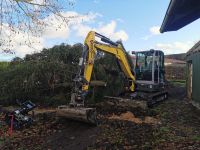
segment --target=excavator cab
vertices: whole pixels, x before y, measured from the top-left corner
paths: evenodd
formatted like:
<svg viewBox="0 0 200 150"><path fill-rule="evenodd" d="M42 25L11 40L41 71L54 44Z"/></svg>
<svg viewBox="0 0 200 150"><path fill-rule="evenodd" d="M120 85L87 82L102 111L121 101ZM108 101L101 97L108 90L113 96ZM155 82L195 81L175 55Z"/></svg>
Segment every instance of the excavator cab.
<svg viewBox="0 0 200 150"><path fill-rule="evenodd" d="M149 50L147 51L135 52L136 58L135 70L136 78L136 86L137 84L136 90L140 91L144 91L149 92L159 91L164 88L164 83L165 81L164 77L165 72L164 67L164 54L162 51L158 50Z"/></svg>
<svg viewBox="0 0 200 150"><path fill-rule="evenodd" d="M159 50L155 50L151 49L152 50L136 52L132 52L135 56L135 62L134 69L136 78L135 85L136 83L136 88L135 93L130 96L133 98L137 98L142 99L147 101L147 105L150 107L159 102L164 100L168 98L168 93L165 88L165 78L164 59L164 54L163 52Z"/></svg>

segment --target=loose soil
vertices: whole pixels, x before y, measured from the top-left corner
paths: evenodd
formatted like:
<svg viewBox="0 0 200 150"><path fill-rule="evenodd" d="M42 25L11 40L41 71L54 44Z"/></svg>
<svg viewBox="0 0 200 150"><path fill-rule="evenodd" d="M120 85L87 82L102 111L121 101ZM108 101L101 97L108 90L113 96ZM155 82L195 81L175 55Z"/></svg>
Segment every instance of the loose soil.
<svg viewBox="0 0 200 150"><path fill-rule="evenodd" d="M144 119L143 119L135 117L135 116L132 112L128 111L125 113L120 114L122 115L115 115L113 114L112 116L108 117L108 119L115 120L128 121L138 124L146 123L147 124L156 124L160 123L159 120L153 117L147 116L146 115Z"/></svg>
<svg viewBox="0 0 200 150"><path fill-rule="evenodd" d="M170 95L168 100L151 109L146 110L125 108L117 106L117 107L107 100L101 103L96 105L98 113L99 122L98 126L94 126L70 120L60 119L55 119L55 111L48 111L48 113L37 113L37 118L35 124L28 128L20 131L14 131L13 137L0 142L1 149L23 149L33 149L70 150L90 150L97 149L101 150L114 149L121 149L130 150L134 149L139 150L149 150L153 149L158 150L176 150L182 149L200 150L200 111L191 105L187 99L185 99L185 94L184 87L169 86Z"/></svg>

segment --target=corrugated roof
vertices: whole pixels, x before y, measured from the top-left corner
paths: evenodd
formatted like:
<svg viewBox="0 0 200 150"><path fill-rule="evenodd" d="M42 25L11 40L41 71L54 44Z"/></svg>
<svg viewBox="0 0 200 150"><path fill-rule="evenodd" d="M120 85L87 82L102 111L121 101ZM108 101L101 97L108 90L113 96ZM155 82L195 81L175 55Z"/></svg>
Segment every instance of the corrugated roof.
<svg viewBox="0 0 200 150"><path fill-rule="evenodd" d="M199 18L200 18L200 0L171 0L167 11L163 22L160 31L161 33L169 31L175 31L185 26Z"/></svg>
<svg viewBox="0 0 200 150"><path fill-rule="evenodd" d="M200 53L200 41L196 43L187 53L187 55L190 55L191 53L198 52L199 51Z"/></svg>

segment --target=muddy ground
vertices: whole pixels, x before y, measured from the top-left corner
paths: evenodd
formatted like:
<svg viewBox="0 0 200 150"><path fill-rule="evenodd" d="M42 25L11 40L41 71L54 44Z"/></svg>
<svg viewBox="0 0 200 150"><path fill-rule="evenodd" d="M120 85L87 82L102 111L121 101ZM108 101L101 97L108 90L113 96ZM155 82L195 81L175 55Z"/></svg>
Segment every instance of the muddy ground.
<svg viewBox="0 0 200 150"><path fill-rule="evenodd" d="M180 149L200 150L200 111L191 105L185 97L184 87L171 86L169 89L170 95L168 100L153 108L148 110L143 110L115 107L112 103L104 102L96 106L98 111L99 125L94 127L90 125L63 119L56 120L54 112L43 114L37 118L37 120L34 125L27 129L20 131L15 131L12 137L5 141L1 140L0 149L31 149L68 150L79 150L86 149L90 150L97 149L101 150L112 149L124 149L149 150L153 149L157 150L173 150Z"/></svg>

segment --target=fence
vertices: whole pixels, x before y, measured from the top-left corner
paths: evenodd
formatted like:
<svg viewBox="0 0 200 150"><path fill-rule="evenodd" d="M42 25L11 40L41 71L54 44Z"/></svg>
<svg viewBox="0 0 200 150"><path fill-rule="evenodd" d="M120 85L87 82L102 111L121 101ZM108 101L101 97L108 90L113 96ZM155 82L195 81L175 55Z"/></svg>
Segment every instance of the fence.
<svg viewBox="0 0 200 150"><path fill-rule="evenodd" d="M174 66L165 66L165 76L167 80L186 80L186 65L178 65Z"/></svg>

